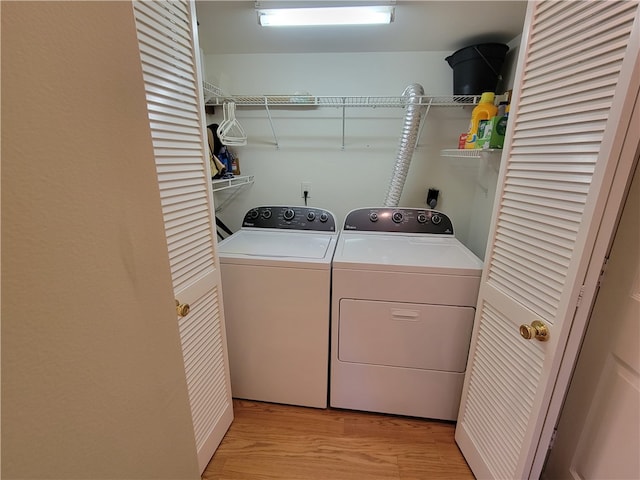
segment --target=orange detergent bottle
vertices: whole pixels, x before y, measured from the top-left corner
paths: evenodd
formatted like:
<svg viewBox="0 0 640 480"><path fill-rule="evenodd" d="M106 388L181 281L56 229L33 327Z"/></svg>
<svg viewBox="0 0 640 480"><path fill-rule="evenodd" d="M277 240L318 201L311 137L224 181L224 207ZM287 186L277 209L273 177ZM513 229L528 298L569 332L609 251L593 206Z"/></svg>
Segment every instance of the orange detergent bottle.
<svg viewBox="0 0 640 480"><path fill-rule="evenodd" d="M478 128L480 120L489 120L497 114L498 108L494 105L495 95L493 92L483 92L480 101L476 107L472 110L471 120L465 144L465 149L475 149L478 136Z"/></svg>

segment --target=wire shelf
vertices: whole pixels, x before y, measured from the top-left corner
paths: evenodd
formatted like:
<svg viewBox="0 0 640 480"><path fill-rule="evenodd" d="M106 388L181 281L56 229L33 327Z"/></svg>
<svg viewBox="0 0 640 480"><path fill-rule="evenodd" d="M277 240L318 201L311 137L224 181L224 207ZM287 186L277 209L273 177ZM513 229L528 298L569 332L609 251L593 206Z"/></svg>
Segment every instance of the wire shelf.
<svg viewBox="0 0 640 480"><path fill-rule="evenodd" d="M239 187L243 185L249 184L254 182L254 178L253 174L248 176L236 176L229 178L212 180L212 188L214 192L231 188Z"/></svg>
<svg viewBox="0 0 640 480"><path fill-rule="evenodd" d="M345 149L345 133L346 107L391 108L404 108L410 106L425 106L425 117L432 106L449 107L473 106L479 103L481 96L477 95L455 95L387 96L314 96L307 94L279 95L230 95L211 83L203 81L203 93L206 106L221 106L232 101L236 107L261 107L266 110L274 139L275 148L279 148L279 141L272 121L271 108L275 107L284 108L291 108L304 107L308 108L331 107L342 109L342 149Z"/></svg>
<svg viewBox="0 0 640 480"><path fill-rule="evenodd" d="M464 158L482 158L484 154L491 154L494 152L502 151L499 149L445 149L440 151L441 156L445 157Z"/></svg>
<svg viewBox="0 0 640 480"><path fill-rule="evenodd" d="M204 100L205 104L218 105L222 103L227 98L231 97L225 93L218 87L206 81L203 81L203 92Z"/></svg>
<svg viewBox="0 0 640 480"><path fill-rule="evenodd" d="M386 107L403 108L411 104L427 106L455 106L476 105L481 97L476 95L454 96L439 96L427 95L411 97L407 96L316 96L295 94L291 95L229 95L214 85L208 82L203 82L204 96L206 105L220 106L226 102L234 102L236 106L273 107L301 107Z"/></svg>

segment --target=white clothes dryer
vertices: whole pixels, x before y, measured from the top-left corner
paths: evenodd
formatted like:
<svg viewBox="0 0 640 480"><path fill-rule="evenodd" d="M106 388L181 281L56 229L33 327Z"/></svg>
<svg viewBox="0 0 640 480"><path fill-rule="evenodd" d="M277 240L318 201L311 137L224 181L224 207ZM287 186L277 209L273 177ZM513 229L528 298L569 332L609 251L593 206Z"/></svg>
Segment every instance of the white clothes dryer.
<svg viewBox="0 0 640 480"><path fill-rule="evenodd" d="M338 235L334 215L327 210L305 207L263 206L251 209L245 216L240 230L219 243L219 251L232 395L237 398L313 407L326 408L328 399L331 263Z"/></svg>
<svg viewBox="0 0 640 480"><path fill-rule="evenodd" d="M466 366L483 262L455 238L451 220L443 213L433 210L401 208L367 208L349 211L339 237L333 261L330 405L334 407L455 421L457 416Z"/></svg>

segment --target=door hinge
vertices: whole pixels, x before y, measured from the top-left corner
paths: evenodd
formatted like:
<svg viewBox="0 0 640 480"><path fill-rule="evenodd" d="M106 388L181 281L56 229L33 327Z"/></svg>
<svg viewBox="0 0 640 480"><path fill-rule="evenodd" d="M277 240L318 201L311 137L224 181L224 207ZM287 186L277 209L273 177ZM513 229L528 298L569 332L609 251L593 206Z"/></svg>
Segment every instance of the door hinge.
<svg viewBox="0 0 640 480"><path fill-rule="evenodd" d="M576 308L579 307L583 298L585 290L585 285L583 284L580 289L576 304Z"/></svg>
<svg viewBox="0 0 640 480"><path fill-rule="evenodd" d="M603 281L608 265L609 259L608 255L607 257L605 257L602 265L600 274L597 283L597 284L598 289L601 285Z"/></svg>
<svg viewBox="0 0 640 480"><path fill-rule="evenodd" d="M598 280L597 278L596 288L599 289L604 279L607 270L609 259L607 255L603 261L599 275ZM585 291L585 284L583 284L580 289L576 304L576 308L580 306L581 302L582 302Z"/></svg>
<svg viewBox="0 0 640 480"><path fill-rule="evenodd" d="M557 435L557 428L554 428L552 435L549 442L548 450L551 450L553 447L555 443Z"/></svg>

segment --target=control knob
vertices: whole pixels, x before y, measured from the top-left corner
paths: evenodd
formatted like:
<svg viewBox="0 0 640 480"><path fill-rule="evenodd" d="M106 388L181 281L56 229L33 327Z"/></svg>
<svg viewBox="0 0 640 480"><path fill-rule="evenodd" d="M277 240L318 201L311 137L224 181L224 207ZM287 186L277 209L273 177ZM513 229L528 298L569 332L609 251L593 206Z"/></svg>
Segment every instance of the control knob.
<svg viewBox="0 0 640 480"><path fill-rule="evenodd" d="M369 216L369 218L371 222L376 222L378 219L378 214L375 212L371 212Z"/></svg>
<svg viewBox="0 0 640 480"><path fill-rule="evenodd" d="M420 213L417 215L417 219L418 223L423 224L427 222L428 220L428 218L426 214L424 213Z"/></svg>
<svg viewBox="0 0 640 480"><path fill-rule="evenodd" d="M328 221L329 218L327 213L326 212L322 212L319 219L320 219L320 222L324 223Z"/></svg>
<svg viewBox="0 0 640 480"><path fill-rule="evenodd" d="M393 222L397 223L401 223L402 222L404 217L402 212L398 211L394 212L393 211L392 218Z"/></svg>
<svg viewBox="0 0 640 480"><path fill-rule="evenodd" d="M283 218L288 221L292 220L294 218L295 214L294 210L289 208L288 208L284 211L283 216Z"/></svg>
<svg viewBox="0 0 640 480"><path fill-rule="evenodd" d="M432 223L435 225L436 225L440 224L442 220L441 216L437 214L433 214L431 218Z"/></svg>
<svg viewBox="0 0 640 480"><path fill-rule="evenodd" d="M256 219L259 217L259 213L258 209L252 209L251 211L250 209L248 216L252 219Z"/></svg>
<svg viewBox="0 0 640 480"><path fill-rule="evenodd" d="M315 212L311 211L309 211L306 216L307 220L311 222L312 221L314 221L316 216Z"/></svg>
<svg viewBox="0 0 640 480"><path fill-rule="evenodd" d="M265 219L267 219L271 218L272 214L271 210L264 210L262 213L262 217Z"/></svg>

